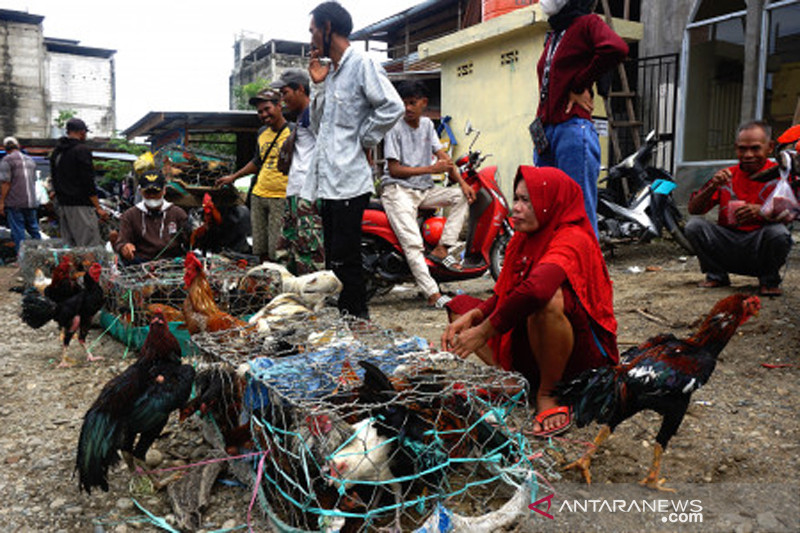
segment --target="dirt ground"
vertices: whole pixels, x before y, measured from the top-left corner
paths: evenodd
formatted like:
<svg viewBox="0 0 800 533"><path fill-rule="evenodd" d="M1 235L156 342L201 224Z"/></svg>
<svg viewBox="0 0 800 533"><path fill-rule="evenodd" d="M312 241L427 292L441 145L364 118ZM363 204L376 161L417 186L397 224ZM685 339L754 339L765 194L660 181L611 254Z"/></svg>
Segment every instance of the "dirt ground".
<svg viewBox="0 0 800 533"><path fill-rule="evenodd" d="M551 518L529 510L509 531L732 531L800 531L800 416L800 251L795 246L786 275L783 297L764 300L760 315L743 326L724 351L709 384L695 393L687 416L665 455L662 472L679 491L676 495L651 492L634 484L644 476L652 456L652 442L661 420L650 414L641 414L622 424L593 462L594 484L586 487L573 472L549 480L557 491L548 508ZM66 369L56 368L60 348L54 323L33 331L18 319L21 295L5 290L17 284L15 268L1 267L0 272L0 322L3 336L0 384L0 531L159 531L136 505L174 525L174 519L164 492L131 498L126 470L113 470L110 493L79 494L73 471L76 442L82 418L104 384L128 365L123 345L106 336L95 343L95 353L105 355L105 361ZM621 246L608 261L615 288L615 305L622 349L662 332L685 336L717 300L735 291L754 293L757 288L754 279L734 276L732 288L705 290L695 287L701 277L696 259L687 257L671 242ZM445 320L444 312L427 309L414 288L402 287L371 303L372 317L377 323L429 339L437 345ZM217 483L200 526L204 531L246 529L250 493L245 488ZM179 427L173 420L155 446L171 461L197 461L209 453L193 420ZM554 457L577 458L598 429L594 426L570 431L564 439L550 443ZM692 512L700 511L702 525L692 516L630 507L632 501L669 505L693 502ZM490 278L445 285L445 289L485 297L492 285ZM252 522L254 531L267 531L264 520L254 508ZM792 366L768 370L761 363ZM89 339L94 342L101 330L93 330Z"/></svg>

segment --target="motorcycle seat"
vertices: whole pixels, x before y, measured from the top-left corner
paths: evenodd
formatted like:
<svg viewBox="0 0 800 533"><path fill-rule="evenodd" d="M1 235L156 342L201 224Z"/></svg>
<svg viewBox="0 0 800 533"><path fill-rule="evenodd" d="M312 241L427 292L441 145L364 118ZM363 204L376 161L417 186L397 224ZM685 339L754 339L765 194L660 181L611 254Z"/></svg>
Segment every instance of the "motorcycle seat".
<svg viewBox="0 0 800 533"><path fill-rule="evenodd" d="M373 210L377 211L386 212L382 204L379 199L374 199L374 198L369 201L367 208L369 210ZM422 218L423 220L432 217L437 213L435 207L430 209L418 209L418 217Z"/></svg>

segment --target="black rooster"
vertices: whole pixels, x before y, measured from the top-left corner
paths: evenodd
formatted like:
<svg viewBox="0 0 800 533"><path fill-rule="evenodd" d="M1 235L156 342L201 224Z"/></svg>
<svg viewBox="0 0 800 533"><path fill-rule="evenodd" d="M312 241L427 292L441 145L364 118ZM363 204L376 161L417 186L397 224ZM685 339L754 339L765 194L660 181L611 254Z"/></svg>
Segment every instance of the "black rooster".
<svg viewBox="0 0 800 533"><path fill-rule="evenodd" d="M648 474L640 483L654 489L675 492L663 486L664 480L659 478L661 458L669 441L679 428L688 407L692 393L707 382L715 367L717 358L739 326L761 309L759 297L735 294L718 302L693 336L686 339L679 339L670 334L656 336L646 342L623 353L620 364L614 367L603 367L586 371L573 380L557 385L555 391L559 404L572 407L575 421L580 428L595 420L604 426L594 441L594 446L579 459L565 467L580 470L587 483L592 482L589 467L592 456L600 445L621 422L644 410L652 410L662 415L662 423L656 438L653 462Z"/></svg>
<svg viewBox="0 0 800 533"><path fill-rule="evenodd" d="M147 452L166 424L171 412L182 407L186 402L190 394L195 372L192 365L181 365L181 351L177 340L169 330L164 315L156 312L138 359L122 373L106 384L84 418L78 445L76 465L80 478L79 487L89 493L94 486L108 491L107 473L109 468L119 461L118 450L143 460Z"/></svg>
<svg viewBox="0 0 800 533"><path fill-rule="evenodd" d="M80 287L74 278L74 273L75 269L70 255L64 255L57 266L53 269L51 281L49 285L43 289L44 296L57 303L60 303L81 291Z"/></svg>
<svg viewBox="0 0 800 533"><path fill-rule="evenodd" d="M86 339L93 319L103 306L104 294L99 282L102 266L98 263L94 263L90 266L88 274L83 276L84 282L83 288L72 294L64 294L57 297L55 292L45 289L45 296L35 291L30 292L23 297L21 317L25 323L34 328L42 327L51 320L55 320L59 326L62 345L62 356L59 367L70 366L76 362L67 356L69 344L76 331L78 332L78 340L85 350L88 361L95 361L103 358L93 356L86 345ZM48 295L57 298L52 300Z"/></svg>

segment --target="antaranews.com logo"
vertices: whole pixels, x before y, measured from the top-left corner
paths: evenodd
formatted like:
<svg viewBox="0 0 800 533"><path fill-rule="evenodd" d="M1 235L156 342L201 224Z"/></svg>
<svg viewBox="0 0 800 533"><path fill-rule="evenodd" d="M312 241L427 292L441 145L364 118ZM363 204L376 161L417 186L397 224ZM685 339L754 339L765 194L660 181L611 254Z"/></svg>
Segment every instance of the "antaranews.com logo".
<svg viewBox="0 0 800 533"><path fill-rule="evenodd" d="M659 516L659 520L664 523L680 524L697 523L703 523L703 508L702 501L698 499L686 500L676 500L658 499L654 500L638 499L629 500L625 499L573 499L564 501L555 509L559 513L626 513L653 514ZM555 505L552 501L555 495L551 494L529 505L529 509L550 520L557 519L551 512L551 507Z"/></svg>

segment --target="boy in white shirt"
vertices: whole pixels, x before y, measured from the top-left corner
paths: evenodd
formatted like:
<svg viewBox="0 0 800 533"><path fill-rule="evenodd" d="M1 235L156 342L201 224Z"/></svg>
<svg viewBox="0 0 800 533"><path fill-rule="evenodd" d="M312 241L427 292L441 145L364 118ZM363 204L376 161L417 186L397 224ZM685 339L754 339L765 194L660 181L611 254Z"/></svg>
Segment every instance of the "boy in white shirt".
<svg viewBox="0 0 800 533"><path fill-rule="evenodd" d="M418 81L405 81L398 86L398 92L403 100L405 108L404 117L386 135L384 142L384 153L386 161L382 183L381 201L390 223L402 247L414 278L427 299L428 305L442 308L449 298L442 295L438 286L431 276L425 260L423 240L417 220L419 208L451 207L439 244L428 255L429 259L456 271L462 267L448 252L456 243L468 213L468 204L475 200L475 192L463 179L441 144L431 120L422 115L428 103L425 87ZM452 180L459 184L459 188L436 187L431 174L447 172Z"/></svg>

